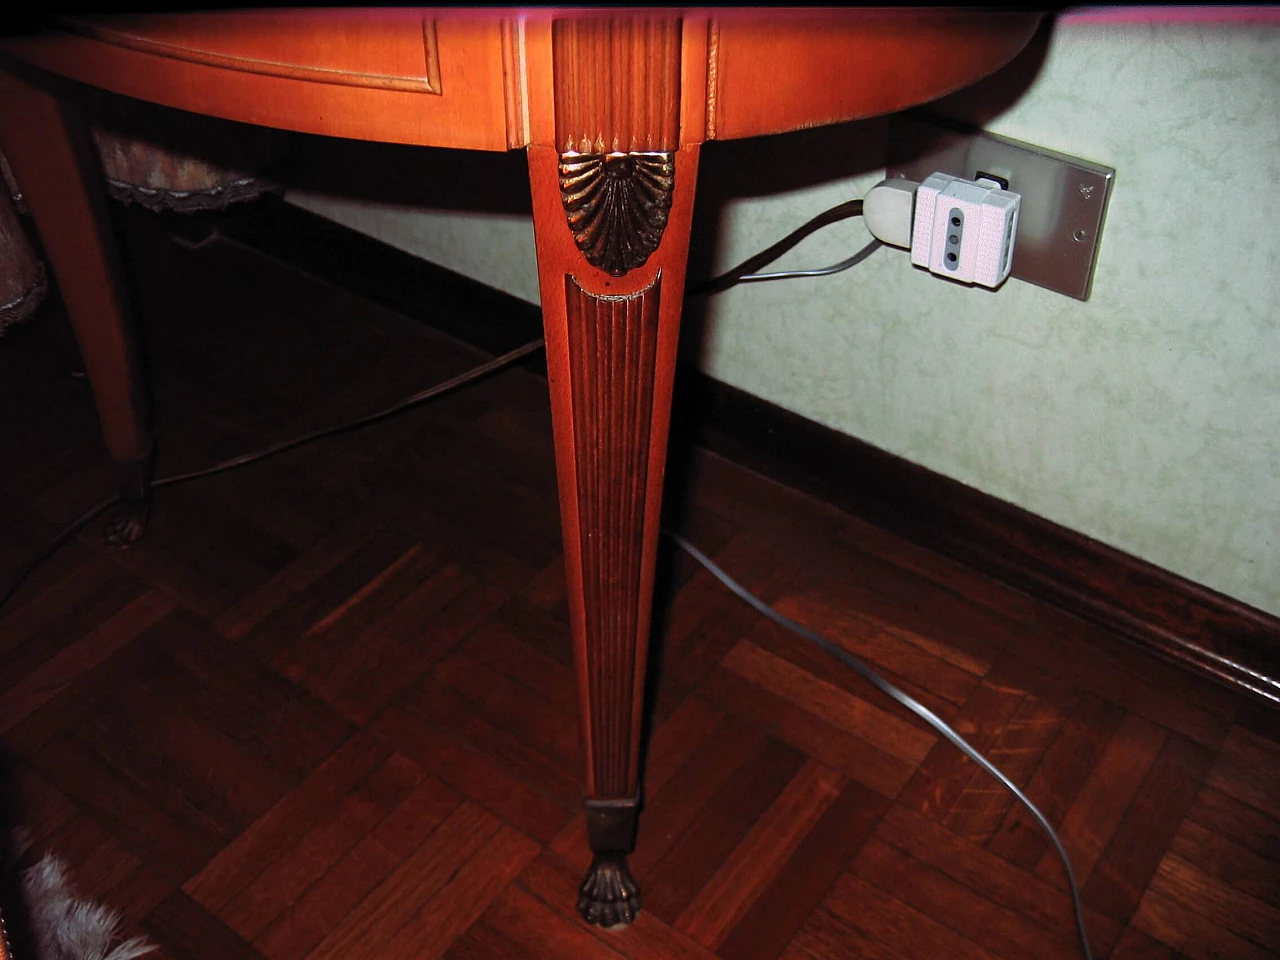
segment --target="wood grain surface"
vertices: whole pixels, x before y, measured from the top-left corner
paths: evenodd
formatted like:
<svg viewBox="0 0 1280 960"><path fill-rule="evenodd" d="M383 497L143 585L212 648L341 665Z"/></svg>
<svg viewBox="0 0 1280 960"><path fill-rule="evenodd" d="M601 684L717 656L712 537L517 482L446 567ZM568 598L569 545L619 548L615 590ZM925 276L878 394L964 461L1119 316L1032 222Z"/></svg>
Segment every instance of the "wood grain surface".
<svg viewBox="0 0 1280 960"><path fill-rule="evenodd" d="M583 152L673 149L709 139L746 137L876 115L937 98L1000 68L1028 42L1040 18L1037 14L966 10L647 9L622 15L608 9L451 9L335 10L253 11L61 18L46 30L19 32L0 41L0 55L83 83L193 112L291 130L370 140L499 151L535 143Z"/></svg>

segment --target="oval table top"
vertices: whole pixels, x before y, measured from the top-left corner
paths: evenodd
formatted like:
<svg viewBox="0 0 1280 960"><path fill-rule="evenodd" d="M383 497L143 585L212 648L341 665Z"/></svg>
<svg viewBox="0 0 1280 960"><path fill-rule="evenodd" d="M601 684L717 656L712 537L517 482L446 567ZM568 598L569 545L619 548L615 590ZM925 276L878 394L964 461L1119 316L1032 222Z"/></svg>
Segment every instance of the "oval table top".
<svg viewBox="0 0 1280 960"><path fill-rule="evenodd" d="M711 140L740 138L880 115L932 100L993 72L1019 52L1034 32L1040 15L954 9L486 9L398 8L303 10L57 17L33 31L0 39L0 58L107 90L185 110L264 126L355 139L500 151L541 143L580 152L669 148Z"/></svg>

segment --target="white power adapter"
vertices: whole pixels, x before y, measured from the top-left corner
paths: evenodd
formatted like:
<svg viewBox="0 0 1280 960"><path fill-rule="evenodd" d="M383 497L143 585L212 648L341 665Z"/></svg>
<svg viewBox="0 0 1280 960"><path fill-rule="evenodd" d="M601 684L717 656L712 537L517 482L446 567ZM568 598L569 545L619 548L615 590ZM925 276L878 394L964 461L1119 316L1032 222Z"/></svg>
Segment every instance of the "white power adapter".
<svg viewBox="0 0 1280 960"><path fill-rule="evenodd" d="M884 243L910 248L912 263L954 281L996 288L1008 277L1012 266L1021 198L1018 194L1005 189L992 178L973 181L936 172L920 184L901 179L888 180L871 189L864 200L864 219L870 232Z"/></svg>

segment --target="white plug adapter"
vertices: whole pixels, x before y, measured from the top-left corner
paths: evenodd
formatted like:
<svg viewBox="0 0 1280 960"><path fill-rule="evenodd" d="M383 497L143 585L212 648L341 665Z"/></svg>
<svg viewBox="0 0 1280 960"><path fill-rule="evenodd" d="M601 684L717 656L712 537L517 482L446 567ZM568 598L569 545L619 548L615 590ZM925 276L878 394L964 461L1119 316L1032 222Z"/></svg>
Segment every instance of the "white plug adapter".
<svg viewBox="0 0 1280 960"><path fill-rule="evenodd" d="M938 275L966 283L996 288L1010 275L1021 200L1020 195L1002 188L996 180L984 178L974 181L935 172L921 184L901 178L887 179L867 192L863 207L863 219L869 231L883 243L910 249L912 262Z"/></svg>
<svg viewBox="0 0 1280 960"><path fill-rule="evenodd" d="M972 181L935 172L921 184L916 192L911 244L911 263L927 268L935 274L961 282L996 288L1007 278L1011 270L1021 198L1018 194L1003 189L993 180Z"/></svg>

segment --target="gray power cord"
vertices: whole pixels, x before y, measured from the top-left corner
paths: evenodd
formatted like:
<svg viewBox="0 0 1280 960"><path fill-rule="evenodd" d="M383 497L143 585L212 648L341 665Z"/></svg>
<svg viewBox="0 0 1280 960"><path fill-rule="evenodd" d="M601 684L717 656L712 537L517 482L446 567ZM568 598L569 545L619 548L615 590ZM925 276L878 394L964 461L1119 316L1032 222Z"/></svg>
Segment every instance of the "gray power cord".
<svg viewBox="0 0 1280 960"><path fill-rule="evenodd" d="M1081 951L1086 960L1093 960L1088 938L1080 893L1068 855L1053 827L1044 815L1016 785L936 714L882 677L863 662L821 635L779 613L739 584L702 552L678 535L664 528L663 532L732 592L758 612L788 630L813 643L852 669L878 689L922 719L1008 790L1036 819L1054 846L1064 866L1073 901Z"/></svg>

